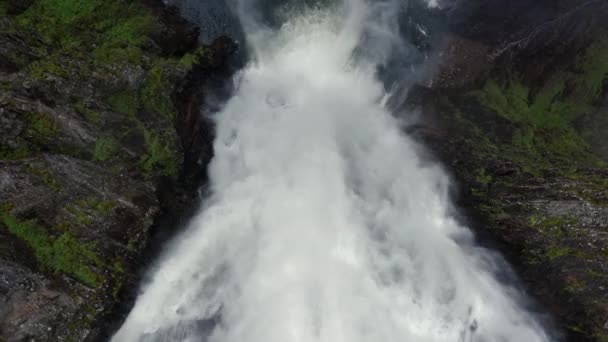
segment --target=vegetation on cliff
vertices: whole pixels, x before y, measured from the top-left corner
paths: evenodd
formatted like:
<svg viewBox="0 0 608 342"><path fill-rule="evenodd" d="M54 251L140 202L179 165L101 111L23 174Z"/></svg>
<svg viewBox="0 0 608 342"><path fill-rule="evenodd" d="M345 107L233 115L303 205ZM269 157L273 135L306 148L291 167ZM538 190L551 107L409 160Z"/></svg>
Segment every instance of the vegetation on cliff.
<svg viewBox="0 0 608 342"><path fill-rule="evenodd" d="M509 56L492 61L487 72L480 75L470 83L457 89L441 89L440 85L422 98L428 98L427 112L439 115L439 131L447 134L440 139L431 135L427 138L449 164L465 186L464 201L480 226L506 246L505 251L518 265L524 279L530 280L533 291L570 331L573 341L604 341L608 339L608 294L605 286L608 262L608 156L604 150L606 130L601 128L608 117L606 102L608 87L608 44L604 30L587 30L581 39L582 48L570 52L555 61L543 54L554 55L555 45L536 46L511 52Z"/></svg>
<svg viewBox="0 0 608 342"><path fill-rule="evenodd" d="M161 182L177 182L182 168L184 151L176 127L178 116L175 94L181 91L194 69L208 62L209 54L206 47L197 47L198 30L160 3L126 0L0 0L0 271L12 278L7 288L0 288L0 299L14 309L0 313L0 340L20 338L43 340L82 340L94 333L92 323L110 310L129 276L126 270L132 268L133 261L146 242L147 232L159 211L157 187ZM35 300L39 310L28 314L18 310ZM49 291L58 295L47 299ZM27 297L20 296L25 291L32 294Z"/></svg>

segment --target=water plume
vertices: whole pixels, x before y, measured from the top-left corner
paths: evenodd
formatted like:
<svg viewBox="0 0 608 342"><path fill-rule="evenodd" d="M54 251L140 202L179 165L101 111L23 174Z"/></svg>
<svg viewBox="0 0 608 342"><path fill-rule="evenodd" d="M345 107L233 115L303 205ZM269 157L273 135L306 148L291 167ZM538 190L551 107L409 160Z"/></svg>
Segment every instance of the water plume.
<svg viewBox="0 0 608 342"><path fill-rule="evenodd" d="M400 125L384 106L388 95L376 76L376 66L399 47L395 38L397 1L346 0L327 6L308 6L277 26L261 22L251 2L236 3L252 52L252 61L237 77L238 89L216 118L215 156L209 168L212 193L188 229L167 248L127 319L112 341L333 342L457 342L543 342L551 340L534 318L520 306L520 295L515 288L499 283L494 274L494 260L488 252L474 245L471 233L451 216L448 192L449 180L439 166L420 162L415 143L401 132Z"/></svg>

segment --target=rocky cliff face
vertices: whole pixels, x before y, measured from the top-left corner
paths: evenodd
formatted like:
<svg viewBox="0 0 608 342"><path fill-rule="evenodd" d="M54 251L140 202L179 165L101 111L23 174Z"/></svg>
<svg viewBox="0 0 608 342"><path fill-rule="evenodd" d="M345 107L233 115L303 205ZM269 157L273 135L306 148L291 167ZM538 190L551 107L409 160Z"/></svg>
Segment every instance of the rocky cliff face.
<svg viewBox="0 0 608 342"><path fill-rule="evenodd" d="M416 87L409 93L406 108L422 109L421 122L410 131L428 143L459 180L461 205L468 210L471 221L482 234L493 236L517 268L526 285L567 331L567 341L608 341L608 173L606 147L608 112L608 4L604 1L469 1L458 1L451 9L442 13L451 25L437 35L441 51L439 72L424 85Z"/></svg>
<svg viewBox="0 0 608 342"><path fill-rule="evenodd" d="M208 46L198 46L199 30L180 18L175 9L166 8L156 1L91 0L0 0L0 341L78 341L99 339L103 325L99 322L123 300L126 287L134 288L135 274L155 223L163 217L176 218L193 200L197 187L205 178L200 171L211 156L212 128L198 112L202 103L205 80L221 77L223 62L235 45L225 37Z"/></svg>

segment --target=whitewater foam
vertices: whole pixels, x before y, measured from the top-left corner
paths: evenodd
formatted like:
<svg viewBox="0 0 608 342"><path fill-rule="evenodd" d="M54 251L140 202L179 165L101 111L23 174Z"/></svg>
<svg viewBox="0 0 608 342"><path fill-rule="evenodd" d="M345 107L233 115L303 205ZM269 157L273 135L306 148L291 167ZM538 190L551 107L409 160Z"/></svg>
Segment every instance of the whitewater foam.
<svg viewBox="0 0 608 342"><path fill-rule="evenodd" d="M520 307L518 291L495 280L493 259L488 252L473 245L471 233L450 215L449 180L439 166L421 163L415 143L401 132L400 126L383 105L387 95L375 75L375 59L385 57L394 46L390 15L394 1L380 1L371 5L361 0L350 0L329 10L313 9L294 17L277 30L262 26L246 26L254 60L237 76L238 90L217 116L215 155L209 169L212 194L190 226L165 252L127 319L112 341L141 341L358 342L414 342L550 341L548 336L532 316ZM352 55L365 36L373 33L375 54Z"/></svg>

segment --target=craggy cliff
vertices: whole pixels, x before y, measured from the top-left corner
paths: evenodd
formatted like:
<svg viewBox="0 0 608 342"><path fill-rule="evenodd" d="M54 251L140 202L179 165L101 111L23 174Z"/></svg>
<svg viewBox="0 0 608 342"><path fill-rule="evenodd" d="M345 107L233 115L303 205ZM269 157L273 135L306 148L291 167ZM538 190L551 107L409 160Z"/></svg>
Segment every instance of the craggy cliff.
<svg viewBox="0 0 608 342"><path fill-rule="evenodd" d="M228 38L220 38L209 46L198 46L199 30L179 17L177 9L165 8L160 1L87 0L0 0L0 341L79 341L100 339L103 319L123 300L124 288L135 288L142 255L158 222L173 222L195 200L197 187L204 179L204 166L211 156L212 129L210 125L200 114L205 82L225 73L224 62L235 46Z"/></svg>
<svg viewBox="0 0 608 342"><path fill-rule="evenodd" d="M445 16L450 25L436 34L436 44L440 47L439 70L431 80L414 88L408 95L405 108L421 110L421 120L410 132L428 144L458 180L460 205L467 210L470 221L482 235L494 238L517 270L527 288L546 310L552 313L570 341L608 341L608 149L608 1L543 1L471 0L457 2L452 8L434 15Z"/></svg>

